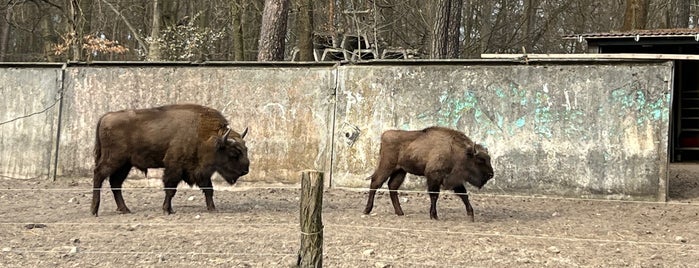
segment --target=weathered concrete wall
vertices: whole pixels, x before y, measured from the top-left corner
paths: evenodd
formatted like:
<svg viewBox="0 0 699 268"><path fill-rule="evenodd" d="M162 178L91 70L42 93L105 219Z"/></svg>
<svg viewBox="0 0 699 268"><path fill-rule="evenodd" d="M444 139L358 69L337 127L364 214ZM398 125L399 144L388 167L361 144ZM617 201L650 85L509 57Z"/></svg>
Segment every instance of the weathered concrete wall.
<svg viewBox="0 0 699 268"><path fill-rule="evenodd" d="M643 64L625 63L602 64L586 63L567 64L541 63L536 65L348 66L341 69L337 99L333 186L368 187L367 177L371 174L377 162L381 132L390 129L419 129L433 125L447 126L463 131L475 141L486 145L491 154L496 176L482 191L494 193L523 194L547 194L561 196L664 200L667 178L668 133L672 70L672 63ZM408 177L404 186L424 188L422 178Z"/></svg>
<svg viewBox="0 0 699 268"><path fill-rule="evenodd" d="M0 125L0 176L33 178L51 175L55 169L58 176L92 176L95 125L101 115L112 110L150 107L172 103L200 103L221 110L237 131L250 126L248 141L252 163L251 172L243 181L285 183L297 183L301 169L316 169L331 173L334 186L366 187L377 160L380 133L388 129L419 129L433 125L452 127L463 131L490 149L496 173L495 179L484 188L485 192L515 194L547 194L561 196L664 200L667 189L667 155L672 64L659 62L588 62L519 64L515 63L468 62L460 64L365 65L323 66L239 66L127 65L69 66L65 71L62 103L57 102L62 85L60 68L5 68L0 70L0 88L4 97L0 102L0 123L30 114L24 119ZM424 189L422 178L409 177L405 187ZM60 131L60 141L54 140Z"/></svg>
<svg viewBox="0 0 699 268"><path fill-rule="evenodd" d="M0 119L0 176L16 178L34 178L47 179L51 174L51 168L55 146L60 98L60 67L53 68L33 67L29 68L19 67L12 67L8 68L0 68Z"/></svg>
<svg viewBox="0 0 699 268"><path fill-rule="evenodd" d="M246 139L251 161L251 172L240 181L297 182L300 178L300 170L315 169L329 172L334 101L335 73L331 67L276 68L272 67L161 67L112 66L108 67L70 67L66 72L67 85L64 100L58 167L58 175L91 176L94 163L93 152L96 124L100 116L108 111L135 108L142 108L174 103L198 103L220 110L228 118L232 128L240 133L246 126L250 129Z"/></svg>

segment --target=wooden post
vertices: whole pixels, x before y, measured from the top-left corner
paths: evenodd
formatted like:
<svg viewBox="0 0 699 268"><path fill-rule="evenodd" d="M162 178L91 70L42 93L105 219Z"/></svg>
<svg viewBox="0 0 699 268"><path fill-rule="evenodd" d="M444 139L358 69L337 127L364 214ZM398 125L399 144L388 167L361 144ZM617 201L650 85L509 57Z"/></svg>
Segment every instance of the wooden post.
<svg viewBox="0 0 699 268"><path fill-rule="evenodd" d="M301 246L298 255L297 266L305 268L308 267L322 267L323 241L323 229L321 213L322 213L322 202L324 174L318 171L303 171L301 181L300 214L301 238Z"/></svg>

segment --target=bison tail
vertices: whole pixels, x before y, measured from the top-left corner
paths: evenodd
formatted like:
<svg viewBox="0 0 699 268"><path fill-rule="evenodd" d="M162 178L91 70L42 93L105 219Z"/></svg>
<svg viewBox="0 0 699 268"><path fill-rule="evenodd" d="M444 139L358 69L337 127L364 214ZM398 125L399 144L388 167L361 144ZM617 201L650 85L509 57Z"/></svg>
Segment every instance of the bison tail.
<svg viewBox="0 0 699 268"><path fill-rule="evenodd" d="M101 158L101 153L100 134L99 136L101 121L102 123L102 116L98 121L95 134L95 141L94 150L95 166L97 166L98 165Z"/></svg>

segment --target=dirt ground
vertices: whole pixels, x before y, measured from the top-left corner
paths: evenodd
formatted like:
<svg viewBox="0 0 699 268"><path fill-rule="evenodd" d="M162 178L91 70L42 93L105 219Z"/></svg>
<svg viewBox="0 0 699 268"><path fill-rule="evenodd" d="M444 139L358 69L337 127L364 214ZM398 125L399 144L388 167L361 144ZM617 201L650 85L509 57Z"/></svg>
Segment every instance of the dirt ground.
<svg viewBox="0 0 699 268"><path fill-rule="evenodd" d="M366 201L366 192L332 188L324 193L323 219L324 225L324 267L699 267L699 165L672 165L669 203L629 202L472 194L471 201L475 209L476 223L469 222L458 196L443 193L438 204L439 221L429 220L429 199L425 193L401 193L405 217L394 216L388 194L379 194L372 215L361 214ZM240 184L228 191L216 191L214 198L219 212L208 214L200 191L183 186L172 201L177 214L166 216L160 211L164 193L158 184L145 185L144 180L128 180L123 195L133 214L117 214L111 191L103 191L99 218L89 215L91 179L81 178L47 182L0 179L0 266L9 267L291 267L296 261L300 238L298 212L300 189L278 187L260 188Z"/></svg>

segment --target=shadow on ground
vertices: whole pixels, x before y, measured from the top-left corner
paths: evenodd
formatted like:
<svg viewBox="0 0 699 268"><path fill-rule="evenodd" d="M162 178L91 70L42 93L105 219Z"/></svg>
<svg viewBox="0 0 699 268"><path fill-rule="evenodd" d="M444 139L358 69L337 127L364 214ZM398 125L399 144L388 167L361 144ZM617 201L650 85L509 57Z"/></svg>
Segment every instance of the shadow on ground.
<svg viewBox="0 0 699 268"><path fill-rule="evenodd" d="M669 199L672 201L694 201L699 202L699 163L673 163L669 165Z"/></svg>

